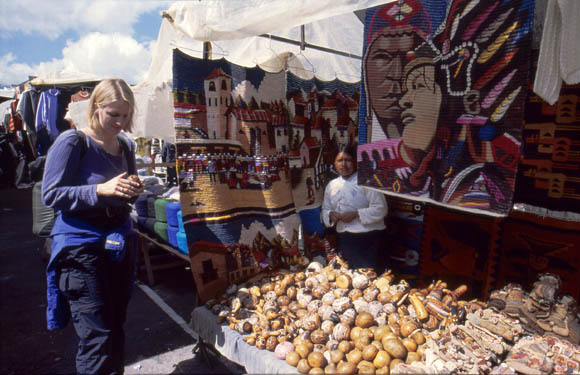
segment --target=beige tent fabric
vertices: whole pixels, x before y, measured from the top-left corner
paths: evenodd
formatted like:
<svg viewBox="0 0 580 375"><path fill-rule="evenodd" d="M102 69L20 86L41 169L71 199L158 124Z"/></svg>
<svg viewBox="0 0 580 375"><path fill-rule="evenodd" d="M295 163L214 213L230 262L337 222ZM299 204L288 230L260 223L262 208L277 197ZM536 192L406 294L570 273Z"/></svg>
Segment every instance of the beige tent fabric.
<svg viewBox="0 0 580 375"><path fill-rule="evenodd" d="M147 137L157 137L173 142L173 108L171 101L172 71L173 49L179 48L182 52L202 59L203 41L212 41L212 59L224 58L233 63L247 67L259 66L267 72L278 72L285 69L302 78L309 79L315 76L323 80L339 79L346 82L360 82L361 60L323 52L309 48L303 51L298 46L257 36L261 34L271 34L294 40L300 40L301 32L300 25L305 25L305 42L361 56L362 52L364 25L353 12L393 1L389 0L267 0L227 0L213 1L204 0L200 1L185 1L174 3L165 13L153 51L152 61L144 81L133 88L137 99L138 114L135 120L135 135Z"/></svg>
<svg viewBox="0 0 580 375"><path fill-rule="evenodd" d="M267 1L259 0L222 0L218 1L180 1L173 4L167 12L173 20L175 27L193 39L203 41L213 41L238 39L287 30L291 28L312 23L319 20L391 2L393 0L291 0L271 0Z"/></svg>
<svg viewBox="0 0 580 375"><path fill-rule="evenodd" d="M96 82L101 80L105 77L101 77L88 73L79 72L66 70L61 70L59 71L54 71L41 76L35 78L29 82L32 85L50 85L67 84L71 84L87 82Z"/></svg>

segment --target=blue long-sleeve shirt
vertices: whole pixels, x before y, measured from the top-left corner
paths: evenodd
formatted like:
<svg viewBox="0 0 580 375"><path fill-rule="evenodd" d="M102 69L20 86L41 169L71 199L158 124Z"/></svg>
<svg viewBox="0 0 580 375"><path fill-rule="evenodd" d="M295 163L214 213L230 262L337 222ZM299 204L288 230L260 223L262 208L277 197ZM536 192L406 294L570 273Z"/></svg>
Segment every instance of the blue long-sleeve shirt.
<svg viewBox="0 0 580 375"><path fill-rule="evenodd" d="M82 210L96 207L119 206L126 202L122 199L111 197L97 197L96 188L97 184L103 183L120 174L129 170L126 156L122 154L117 156L108 153L90 137L86 136L87 149L81 160L82 147L75 130L71 129L62 133L51 147L47 156L44 172L42 194L44 203L55 210L64 212ZM131 156L132 170L135 170L134 150L131 148ZM58 234L60 230L56 222L53 234ZM132 145L128 138L122 141Z"/></svg>
<svg viewBox="0 0 580 375"><path fill-rule="evenodd" d="M96 193L97 184L103 183L120 174L130 170L135 171L134 149L131 141L124 137L123 142L129 145L130 153L129 161L133 166L129 169L127 158L124 154L117 156L108 153L90 137L86 136L86 148L85 152L75 129L64 131L55 141L48 153L44 171L42 195L43 202L57 211L57 217L51 233L53 240L51 259L47 268L48 300L47 313L48 329L64 328L68 320L68 308L58 289L58 281L56 277L56 264L60 254L70 248L79 246L86 243L100 242L109 234L91 226L69 214L75 211L123 205L125 201L119 198L105 197L98 197ZM126 235L132 230L129 220L113 231L122 236Z"/></svg>
<svg viewBox="0 0 580 375"><path fill-rule="evenodd" d="M40 96L36 116L36 130L37 132L44 128L46 128L51 141L54 141L59 134L59 131L57 127L58 99L60 92L58 89L50 89L43 92Z"/></svg>

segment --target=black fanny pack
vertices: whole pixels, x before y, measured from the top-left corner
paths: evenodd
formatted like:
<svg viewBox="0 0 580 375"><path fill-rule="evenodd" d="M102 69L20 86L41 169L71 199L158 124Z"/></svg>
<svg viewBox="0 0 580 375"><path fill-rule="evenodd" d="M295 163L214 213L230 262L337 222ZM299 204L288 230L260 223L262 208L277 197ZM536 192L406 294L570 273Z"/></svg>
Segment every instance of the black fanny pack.
<svg viewBox="0 0 580 375"><path fill-rule="evenodd" d="M66 212L65 215L71 217L79 219L97 229L106 232L122 226L128 219L132 209L128 204L120 206L112 206L104 208L96 208L85 210L74 211Z"/></svg>

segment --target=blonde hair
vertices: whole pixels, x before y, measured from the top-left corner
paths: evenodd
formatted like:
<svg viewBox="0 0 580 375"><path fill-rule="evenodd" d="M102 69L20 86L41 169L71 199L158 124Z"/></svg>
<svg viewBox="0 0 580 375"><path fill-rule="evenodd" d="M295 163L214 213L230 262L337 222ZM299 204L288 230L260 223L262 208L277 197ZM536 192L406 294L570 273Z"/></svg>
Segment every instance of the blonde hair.
<svg viewBox="0 0 580 375"><path fill-rule="evenodd" d="M99 120L96 112L97 108L105 106L117 101L121 101L126 102L129 106L129 111L128 115L129 119L123 130L130 133L133 129L133 119L135 111L135 99L132 91L128 84L123 79L104 79L94 89L89 100L89 108L87 114L88 124L93 129L99 125Z"/></svg>

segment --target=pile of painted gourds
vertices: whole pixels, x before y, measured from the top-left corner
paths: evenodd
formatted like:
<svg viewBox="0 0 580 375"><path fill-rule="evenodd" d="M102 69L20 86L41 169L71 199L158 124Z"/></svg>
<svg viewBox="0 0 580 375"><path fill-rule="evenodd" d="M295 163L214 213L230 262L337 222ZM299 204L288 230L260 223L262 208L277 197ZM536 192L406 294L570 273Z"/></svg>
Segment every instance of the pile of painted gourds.
<svg viewBox="0 0 580 375"><path fill-rule="evenodd" d="M468 287L462 285L455 289L448 289L445 282L438 281L423 289L412 289L405 280L396 281L390 271L378 276L370 269L351 270L340 258L336 258L326 267L314 262L301 272L272 275L237 287L233 286L218 300L208 301L207 305L218 317L218 322L228 322L230 327L247 336L243 338L248 344L275 352L279 358L284 359L301 373L387 373L400 363L411 363L425 359L426 341L439 339L446 329L465 320L467 315L483 308L484 304L477 300L465 301L459 299Z"/></svg>

